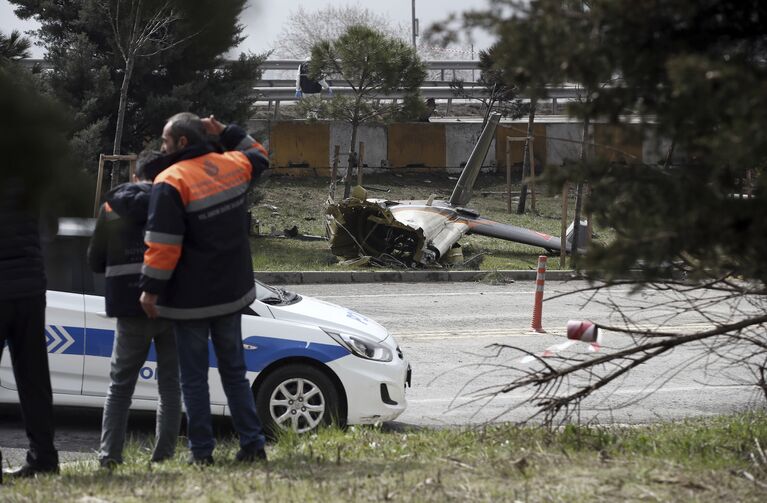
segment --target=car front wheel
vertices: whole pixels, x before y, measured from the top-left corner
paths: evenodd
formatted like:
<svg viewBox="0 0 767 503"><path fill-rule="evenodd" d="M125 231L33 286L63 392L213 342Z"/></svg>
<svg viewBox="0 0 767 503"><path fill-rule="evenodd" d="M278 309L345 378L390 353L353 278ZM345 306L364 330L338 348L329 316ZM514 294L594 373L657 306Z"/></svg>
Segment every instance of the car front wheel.
<svg viewBox="0 0 767 503"><path fill-rule="evenodd" d="M329 425L333 422L339 422L339 404L338 393L332 381L321 371L313 367L305 365L291 364L277 369L266 377L259 387L255 397L257 409L265 431L272 436L281 430L291 430L298 433L309 432L323 425Z"/></svg>

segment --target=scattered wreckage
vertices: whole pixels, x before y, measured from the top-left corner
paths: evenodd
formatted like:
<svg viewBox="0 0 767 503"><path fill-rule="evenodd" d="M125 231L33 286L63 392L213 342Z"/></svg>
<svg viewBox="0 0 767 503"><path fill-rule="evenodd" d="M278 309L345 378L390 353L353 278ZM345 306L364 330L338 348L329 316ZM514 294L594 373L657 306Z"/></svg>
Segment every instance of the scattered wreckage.
<svg viewBox="0 0 767 503"><path fill-rule="evenodd" d="M456 184L449 200L436 199L399 201L368 198L364 188L355 186L350 197L337 203L329 199L326 209L326 230L332 253L346 259L365 257L412 266L456 263L463 260L459 240L466 234L476 234L541 247L550 253L562 250L560 238L532 230L483 218L477 211L465 207L472 195L472 190L500 120L500 114L492 114L484 128ZM571 251L572 230L567 234L566 251Z"/></svg>

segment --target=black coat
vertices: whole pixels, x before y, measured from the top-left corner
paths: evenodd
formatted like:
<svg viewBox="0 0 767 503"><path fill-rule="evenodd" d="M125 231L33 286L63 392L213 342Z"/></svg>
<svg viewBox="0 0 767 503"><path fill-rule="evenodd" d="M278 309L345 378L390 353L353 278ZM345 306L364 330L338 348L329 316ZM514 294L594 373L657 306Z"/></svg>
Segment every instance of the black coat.
<svg viewBox="0 0 767 503"><path fill-rule="evenodd" d="M102 205L88 252L88 262L93 272L105 274L105 288L106 314L111 317L122 317L145 316L139 302L140 291L139 283L145 248L144 239L144 230L147 218L151 189L151 183L129 183L119 186L106 194L106 202Z"/></svg>
<svg viewBox="0 0 767 503"><path fill-rule="evenodd" d="M0 189L0 301L5 300L16 299L44 294L46 289L46 279L39 230L39 218L35 211L25 208L23 199L24 193L20 180L4 180Z"/></svg>

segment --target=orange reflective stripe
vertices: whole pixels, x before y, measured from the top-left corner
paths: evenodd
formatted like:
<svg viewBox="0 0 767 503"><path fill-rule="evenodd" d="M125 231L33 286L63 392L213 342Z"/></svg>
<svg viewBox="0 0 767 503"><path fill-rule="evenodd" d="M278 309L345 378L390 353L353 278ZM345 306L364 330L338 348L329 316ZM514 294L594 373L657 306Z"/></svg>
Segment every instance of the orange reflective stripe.
<svg viewBox="0 0 767 503"><path fill-rule="evenodd" d="M235 188L242 187L247 188L251 178L250 164L247 158L241 152L228 152L224 154L210 154L194 159L178 163L179 168L184 184L188 189L188 199L183 202L188 206L209 198L220 199L215 197L220 194L235 192L240 193ZM206 206L203 204L198 204L194 206ZM224 197L225 201L230 197Z"/></svg>
<svg viewBox="0 0 767 503"><path fill-rule="evenodd" d="M235 198L246 191L252 178L251 164L247 157L241 152L232 151L223 154L211 153L196 158L178 162L158 175L155 183L165 183L173 187L179 194L184 205L188 211L194 211Z"/></svg>
<svg viewBox="0 0 767 503"><path fill-rule="evenodd" d="M190 192L181 174L177 170L169 168L160 173L156 178L154 184L163 183L167 184L174 188L179 194L184 206L188 204L190 197Z"/></svg>
<svg viewBox="0 0 767 503"><path fill-rule="evenodd" d="M258 150L262 155L268 159L269 157L267 150L260 143L256 142L252 143L252 148L254 148Z"/></svg>
<svg viewBox="0 0 767 503"><path fill-rule="evenodd" d="M144 255L144 264L154 269L171 271L175 268L182 251L182 246L178 244L167 244L148 242L146 242L148 248Z"/></svg>

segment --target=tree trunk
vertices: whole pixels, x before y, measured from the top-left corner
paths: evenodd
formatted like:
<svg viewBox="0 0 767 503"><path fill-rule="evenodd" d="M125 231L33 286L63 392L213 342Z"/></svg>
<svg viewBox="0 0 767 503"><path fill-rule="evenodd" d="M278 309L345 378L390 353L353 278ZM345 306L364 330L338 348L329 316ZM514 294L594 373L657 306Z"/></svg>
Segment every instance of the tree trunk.
<svg viewBox="0 0 767 503"><path fill-rule="evenodd" d="M351 142L347 166L347 170L345 175L344 194L344 199L348 198L350 193L352 174L356 165L357 159L355 147L357 138L359 123L356 117L352 122L352 131Z"/></svg>
<svg viewBox="0 0 767 503"><path fill-rule="evenodd" d="M581 211L583 191L583 183L579 180L576 186L576 196L574 214L573 238L571 252L571 268L576 269L579 254L578 249L580 245L579 240ZM580 159L580 163L583 167L587 161L588 137L588 133L590 125L590 117L587 115L585 116L583 126Z"/></svg>
<svg viewBox="0 0 767 503"><path fill-rule="evenodd" d="M667 153L664 164L664 170L668 170L671 164L675 148L676 142L676 136L672 137L672 141Z"/></svg>
<svg viewBox="0 0 767 503"><path fill-rule="evenodd" d="M121 152L121 146L123 131L124 119L127 106L128 91L134 67L137 50L137 35L141 18L142 3L140 0L136 5L129 39L126 50L123 54L125 61L124 77L121 85L115 134L113 146L113 155L119 155ZM110 187L113 188L117 185L119 170L119 161L114 161L111 174ZM116 40L116 43L120 44L121 40Z"/></svg>
<svg viewBox="0 0 767 503"><path fill-rule="evenodd" d="M522 177L522 183L519 201L517 209L517 214L524 214L526 205L527 193L528 185L527 187L526 179L530 173L530 166L534 167L534 158L532 161L529 156L529 143L530 139L533 135L533 130L537 100L532 99L530 105L530 110L528 118L527 133L527 138L524 145Z"/></svg>
<svg viewBox="0 0 767 503"><path fill-rule="evenodd" d="M113 155L119 155L121 152L121 144L123 132L124 120L127 103L128 89L134 66L135 56L129 55L125 68L123 81L121 86L115 135L113 146ZM118 179L118 174L119 160L112 163L112 170L111 174L110 187L113 188L117 185Z"/></svg>

